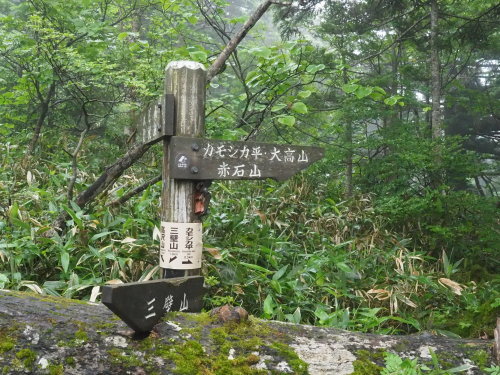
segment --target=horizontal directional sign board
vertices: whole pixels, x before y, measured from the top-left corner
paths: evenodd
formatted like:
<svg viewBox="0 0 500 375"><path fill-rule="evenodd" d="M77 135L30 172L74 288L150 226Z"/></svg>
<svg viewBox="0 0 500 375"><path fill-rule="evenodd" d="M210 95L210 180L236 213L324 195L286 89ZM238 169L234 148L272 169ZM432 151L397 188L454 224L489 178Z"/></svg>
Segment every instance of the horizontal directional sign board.
<svg viewBox="0 0 500 375"><path fill-rule="evenodd" d="M129 326L137 332L148 332L153 328L166 312L175 311L200 312L202 308L202 299L204 292L203 284L205 279L201 276L194 276L190 277L166 279L142 282L111 285L104 286L102 298L103 303Z"/></svg>
<svg viewBox="0 0 500 375"><path fill-rule="evenodd" d="M173 135L174 119L174 96L170 94L168 95L164 95L151 103L139 116L137 121L139 141L146 144L157 141L166 136Z"/></svg>
<svg viewBox="0 0 500 375"><path fill-rule="evenodd" d="M170 142L170 169L171 177L175 179L202 180L220 179L225 180L260 179L270 178L280 181L285 180L322 158L324 154L324 149L318 147L300 146L262 143L218 140L173 136Z"/></svg>

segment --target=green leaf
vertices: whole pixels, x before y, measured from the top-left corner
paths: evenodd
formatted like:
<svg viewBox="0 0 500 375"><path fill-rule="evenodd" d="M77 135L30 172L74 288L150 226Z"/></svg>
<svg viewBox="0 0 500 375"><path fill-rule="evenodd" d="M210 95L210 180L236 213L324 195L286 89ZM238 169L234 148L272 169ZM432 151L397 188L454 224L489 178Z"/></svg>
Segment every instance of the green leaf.
<svg viewBox="0 0 500 375"><path fill-rule="evenodd" d="M10 220L17 219L19 218L19 207L17 203L14 203L10 208L9 212L9 216Z"/></svg>
<svg viewBox="0 0 500 375"><path fill-rule="evenodd" d="M298 96L301 98L308 98L312 93L312 91L308 90L303 90L298 93Z"/></svg>
<svg viewBox="0 0 500 375"><path fill-rule="evenodd" d="M266 299L264 301L263 308L264 314L270 317L273 315L274 311L274 304L275 306L273 299L271 295L267 295Z"/></svg>
<svg viewBox="0 0 500 375"><path fill-rule="evenodd" d="M247 16L244 16L240 17L232 18L229 22L232 24L241 23L245 23L248 18Z"/></svg>
<svg viewBox="0 0 500 375"><path fill-rule="evenodd" d="M269 58L271 56L272 52L273 51L269 48L265 47L260 47L262 48L256 48L251 50L251 53L256 56L265 58Z"/></svg>
<svg viewBox="0 0 500 375"><path fill-rule="evenodd" d="M300 307L297 307L297 308L293 314L293 323L298 324L300 323L301 319L301 312Z"/></svg>
<svg viewBox="0 0 500 375"><path fill-rule="evenodd" d="M121 41L126 38L128 37L129 33L127 32L121 32L123 33L119 33L117 36L117 38L120 42Z"/></svg>
<svg viewBox="0 0 500 375"><path fill-rule="evenodd" d="M244 262L240 262L239 264L251 269L261 272L265 273L266 274L272 273L273 272L263 267L253 264L246 263Z"/></svg>
<svg viewBox="0 0 500 375"><path fill-rule="evenodd" d="M342 90L346 93L354 93L360 86L360 85L353 83L349 83L351 84L346 84L342 86Z"/></svg>
<svg viewBox="0 0 500 375"><path fill-rule="evenodd" d="M361 99L369 95L373 92L373 88L369 87L361 86L356 89L355 94L358 99Z"/></svg>
<svg viewBox="0 0 500 375"><path fill-rule="evenodd" d="M274 273L273 277L271 278L274 280L278 280L284 275L287 270L289 265L287 264Z"/></svg>
<svg viewBox="0 0 500 375"><path fill-rule="evenodd" d="M214 107L218 107L223 105L225 103L222 100L218 99L211 99L210 101L209 99L209 104Z"/></svg>
<svg viewBox="0 0 500 375"><path fill-rule="evenodd" d="M63 269L64 273L67 273L69 265L69 259L70 261L69 253L65 251L62 251L61 254L60 259L61 257L61 265Z"/></svg>
<svg viewBox="0 0 500 375"><path fill-rule="evenodd" d="M90 242L92 242L98 239L113 233L118 233L118 231L114 230L116 231L108 231L99 233L91 237Z"/></svg>
<svg viewBox="0 0 500 375"><path fill-rule="evenodd" d="M278 122L284 125L291 126L292 126L295 124L296 120L294 116L288 115L290 116L284 116L278 117Z"/></svg>
<svg viewBox="0 0 500 375"><path fill-rule="evenodd" d="M353 271L348 265L342 262L338 262L336 265L340 270L346 273L352 273Z"/></svg>
<svg viewBox="0 0 500 375"><path fill-rule="evenodd" d="M194 60L200 62L206 62L208 57L207 53L203 51L198 50L198 51L189 52L190 57Z"/></svg>
<svg viewBox="0 0 500 375"><path fill-rule="evenodd" d="M273 289L274 289L276 293L281 294L282 292L282 288L280 282L276 280L271 280L270 284Z"/></svg>
<svg viewBox="0 0 500 375"><path fill-rule="evenodd" d="M286 104L282 103L280 103L275 105L271 108L272 113L273 112L277 112L285 108L286 108Z"/></svg>
<svg viewBox="0 0 500 375"><path fill-rule="evenodd" d="M0 289L4 289L5 287L5 285L9 283L9 279L5 274L1 273L0 274Z"/></svg>
<svg viewBox="0 0 500 375"><path fill-rule="evenodd" d="M83 221L77 216L76 212L72 210L72 209L65 205L62 205L63 209L70 215L76 225L80 228L84 227L83 226Z"/></svg>
<svg viewBox="0 0 500 375"><path fill-rule="evenodd" d="M391 106L395 105L401 97L402 96L396 95L394 95L384 100L384 103Z"/></svg>
<svg viewBox="0 0 500 375"><path fill-rule="evenodd" d="M411 325L418 331L422 330L421 329L421 326L419 322L415 319L410 317L406 318L404 318L396 316L389 316L387 320L392 320L404 323L406 324Z"/></svg>
<svg viewBox="0 0 500 375"><path fill-rule="evenodd" d="M370 97L374 100L379 101L383 99L384 97L384 95L380 93L376 92L372 92L370 95Z"/></svg>
<svg viewBox="0 0 500 375"><path fill-rule="evenodd" d="M310 65L306 68L306 72L312 74L313 74L324 69L325 67L325 65L323 64L320 64L316 65Z"/></svg>
<svg viewBox="0 0 500 375"><path fill-rule="evenodd" d="M377 86L374 86L373 89L374 92L376 92L380 93L384 95L387 95L386 91L381 87Z"/></svg>
<svg viewBox="0 0 500 375"><path fill-rule="evenodd" d="M302 102L297 102L293 104L291 109L295 112L302 114L304 114L308 113L308 109L306 105Z"/></svg>
<svg viewBox="0 0 500 375"><path fill-rule="evenodd" d="M330 316L322 307L318 306L314 312L314 315L319 319L319 323L322 324L324 324L330 317Z"/></svg>
<svg viewBox="0 0 500 375"><path fill-rule="evenodd" d="M465 364L449 369L446 370L446 371L451 373L455 373L469 370L470 369L473 367L475 367L470 364Z"/></svg>

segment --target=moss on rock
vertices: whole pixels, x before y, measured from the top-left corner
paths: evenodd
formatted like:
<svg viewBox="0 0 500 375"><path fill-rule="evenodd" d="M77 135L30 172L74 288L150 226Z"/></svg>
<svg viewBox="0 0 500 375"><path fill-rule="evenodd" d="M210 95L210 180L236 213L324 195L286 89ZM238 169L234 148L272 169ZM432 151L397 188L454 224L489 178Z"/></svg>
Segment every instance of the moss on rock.
<svg viewBox="0 0 500 375"><path fill-rule="evenodd" d="M16 358L20 360L23 364L25 368L30 369L32 369L35 361L37 357L37 354L32 350L27 348L23 348L25 349L22 349L16 353Z"/></svg>
<svg viewBox="0 0 500 375"><path fill-rule="evenodd" d="M355 352L357 359L353 362L354 372L351 373L351 375L378 375L381 373L382 367L376 363L384 360L384 352L379 350L380 351L371 352L364 350L359 350Z"/></svg>

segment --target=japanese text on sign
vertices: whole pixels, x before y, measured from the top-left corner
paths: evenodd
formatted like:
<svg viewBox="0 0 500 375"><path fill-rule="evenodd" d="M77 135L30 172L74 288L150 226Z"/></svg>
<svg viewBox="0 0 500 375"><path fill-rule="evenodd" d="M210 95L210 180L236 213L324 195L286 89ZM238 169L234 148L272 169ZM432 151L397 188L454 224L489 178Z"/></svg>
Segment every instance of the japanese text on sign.
<svg viewBox="0 0 500 375"><path fill-rule="evenodd" d="M265 151L261 146L253 146L249 147L245 145L239 146L234 146L225 144L213 146L210 142L201 150L204 159L226 159L226 161L221 160L217 168L218 177L222 178L231 177L251 177L258 178L263 175L259 167L259 163L266 162L280 162L284 164L291 164L308 163L309 159L308 154L303 150L297 150L290 147L283 149L276 147ZM240 165L231 165L227 163L227 159L231 159L241 161Z"/></svg>
<svg viewBox="0 0 500 375"><path fill-rule="evenodd" d="M173 136L170 140L169 158L171 177L175 179L198 180L212 180L216 179L225 180L261 179L272 178L278 181L286 180L297 173L323 157L324 151L318 147L275 144L237 141L231 141Z"/></svg>
<svg viewBox="0 0 500 375"><path fill-rule="evenodd" d="M196 269L201 268L202 244L202 223L180 223L162 222L160 232L160 267L172 269Z"/></svg>

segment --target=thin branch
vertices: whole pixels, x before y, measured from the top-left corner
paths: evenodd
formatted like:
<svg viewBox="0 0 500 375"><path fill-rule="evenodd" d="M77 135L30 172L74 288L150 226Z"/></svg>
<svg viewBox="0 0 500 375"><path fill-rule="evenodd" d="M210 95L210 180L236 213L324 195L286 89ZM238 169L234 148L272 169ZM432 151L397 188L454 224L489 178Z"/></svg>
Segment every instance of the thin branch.
<svg viewBox="0 0 500 375"><path fill-rule="evenodd" d="M118 206L125 203L126 202L131 198L136 195L141 193L142 192L150 186L151 186L162 180L162 176L161 174L133 189L118 199L106 204L106 206Z"/></svg>
<svg viewBox="0 0 500 375"><path fill-rule="evenodd" d="M218 74L229 57L235 50L238 45L250 30L257 22L272 4L273 2L270 0L266 0L261 4L249 18L245 23L238 33L228 42L226 46L208 70L207 75L207 81L210 81Z"/></svg>
<svg viewBox="0 0 500 375"><path fill-rule="evenodd" d="M359 60L354 63L358 64L371 59L380 55L391 48L391 47L400 42L403 40L403 36L408 33L420 23L428 17L426 14L419 19L412 25L400 34L398 38L397 38L391 43L387 46L373 54Z"/></svg>
<svg viewBox="0 0 500 375"><path fill-rule="evenodd" d="M91 128L91 124L89 122L89 115L86 108L84 103L82 107L83 118L85 125L85 129L81 133L77 144L71 156L72 160L72 170L73 174L71 180L69 181L68 188L67 196L69 201L73 201L74 185L75 185L78 173L78 155L83 145L83 143L87 134Z"/></svg>

